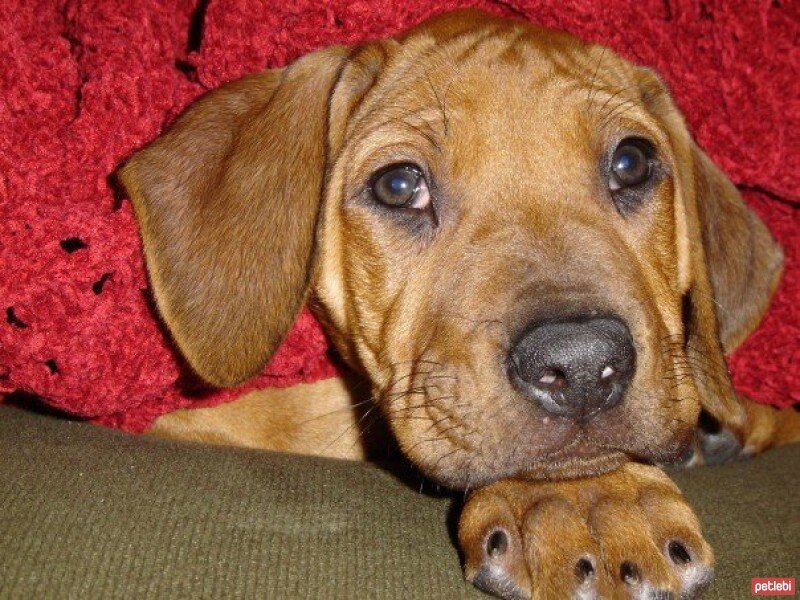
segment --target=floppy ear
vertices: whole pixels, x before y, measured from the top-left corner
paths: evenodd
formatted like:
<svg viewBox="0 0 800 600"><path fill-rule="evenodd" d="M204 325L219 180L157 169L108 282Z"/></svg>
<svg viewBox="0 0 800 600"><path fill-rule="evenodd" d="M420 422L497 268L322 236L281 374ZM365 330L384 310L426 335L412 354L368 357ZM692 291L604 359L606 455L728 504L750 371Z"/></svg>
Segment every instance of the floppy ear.
<svg viewBox="0 0 800 600"><path fill-rule="evenodd" d="M690 291L690 320L687 333L686 351L695 374L703 406L709 413L726 426L741 433L746 419L746 412L739 398L735 395L726 366L725 355L731 352L756 328L767 309L780 277L783 261L782 252L764 224L744 203L737 189L695 143L691 142L694 212L692 260L693 275Z"/></svg>
<svg viewBox="0 0 800 600"><path fill-rule="evenodd" d="M737 189L693 141L679 112L662 81L650 69L637 69L643 101L669 130L674 152L676 189L675 215L678 231L679 261L682 265L682 284L685 288L683 307L685 346L688 367L692 369L703 408L724 425L740 433L746 421L745 409L733 390L724 356L730 353L755 329L767 309L781 273L783 260L782 252L763 223L744 203Z"/></svg>
<svg viewBox="0 0 800 600"><path fill-rule="evenodd" d="M348 50L335 46L309 55L283 69L247 76L210 93L192 106L168 132L131 158L118 175L131 197L140 225L148 270L157 306L182 353L200 376L216 385L235 385L258 372L276 349L296 317L306 297L323 183L329 98Z"/></svg>
<svg viewBox="0 0 800 600"><path fill-rule="evenodd" d="M757 327L768 307L781 275L783 263L783 253L765 225L743 201L737 189L701 149L695 146L693 152L695 179L695 194L706 264L713 294L720 340L726 354L731 353Z"/></svg>

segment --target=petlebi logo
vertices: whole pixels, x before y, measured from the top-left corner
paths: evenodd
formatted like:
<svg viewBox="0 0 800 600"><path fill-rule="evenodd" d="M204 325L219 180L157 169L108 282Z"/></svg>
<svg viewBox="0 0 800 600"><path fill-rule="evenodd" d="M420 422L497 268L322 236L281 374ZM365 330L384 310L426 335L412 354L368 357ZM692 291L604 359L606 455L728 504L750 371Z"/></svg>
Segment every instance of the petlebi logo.
<svg viewBox="0 0 800 600"><path fill-rule="evenodd" d="M795 578L783 577L785 578L751 578L751 594L755 596L794 596L796 591L796 583Z"/></svg>

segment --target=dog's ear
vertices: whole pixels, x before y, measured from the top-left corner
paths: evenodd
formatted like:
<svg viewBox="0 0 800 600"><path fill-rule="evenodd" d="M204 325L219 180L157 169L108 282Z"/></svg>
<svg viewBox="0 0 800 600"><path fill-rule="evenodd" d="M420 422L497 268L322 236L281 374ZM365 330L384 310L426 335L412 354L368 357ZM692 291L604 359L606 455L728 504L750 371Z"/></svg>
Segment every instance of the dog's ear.
<svg viewBox="0 0 800 600"><path fill-rule="evenodd" d="M332 47L306 56L286 68L247 76L208 94L190 108L169 131L129 160L118 175L130 195L140 224L147 265L156 303L180 350L200 376L218 386L237 384L260 370L278 346L302 306L307 293L325 170L328 101L348 52L344 47Z"/></svg>
<svg viewBox="0 0 800 600"><path fill-rule="evenodd" d="M724 357L734 350L757 326L767 309L780 277L783 261L782 252L765 225L743 201L737 189L693 141L691 146L693 189L690 200L694 223L690 224L692 275L688 296L683 299L687 357L694 370L704 408L726 427L740 432L746 418L744 408L733 390Z"/></svg>
<svg viewBox="0 0 800 600"><path fill-rule="evenodd" d="M710 280L721 343L726 354L737 348L758 325L767 309L782 272L783 252L763 222L743 201L736 187L706 155L698 146L692 148L695 185L695 197L707 269Z"/></svg>
<svg viewBox="0 0 800 600"><path fill-rule="evenodd" d="M678 110L661 80L649 69L637 69L643 101L669 130L675 164L674 173L676 187L675 212L681 284L685 291L683 299L684 343L689 368L693 371L703 408L727 427L739 432L746 419L744 407L735 395L726 366L725 355L734 350L756 327L767 309L780 277L783 261L782 252L765 225L744 202L733 184L693 141Z"/></svg>

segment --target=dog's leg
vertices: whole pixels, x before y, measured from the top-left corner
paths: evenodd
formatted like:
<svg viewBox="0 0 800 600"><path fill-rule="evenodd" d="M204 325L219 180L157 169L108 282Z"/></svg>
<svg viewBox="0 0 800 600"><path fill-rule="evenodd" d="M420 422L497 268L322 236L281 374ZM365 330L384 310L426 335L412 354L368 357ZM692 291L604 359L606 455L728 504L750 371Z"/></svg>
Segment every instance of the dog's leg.
<svg viewBox="0 0 800 600"><path fill-rule="evenodd" d="M339 378L332 378L309 384L301 384L287 388L272 388L251 392L233 401L213 407L179 410L160 417L147 433L158 437L349 459L362 460L370 456L368 445L370 435L378 433L376 410L372 410L368 385Z"/></svg>
<svg viewBox="0 0 800 600"><path fill-rule="evenodd" d="M505 599L673 598L690 599L697 597L713 578L713 553L702 535L698 520L674 483L659 468L630 463L617 471L603 475L561 482L529 481L522 478L503 480L475 492L469 497L459 522L459 541L464 554L466 578L483 590Z"/></svg>
<svg viewBox="0 0 800 600"><path fill-rule="evenodd" d="M748 415L748 423L742 451L749 455L758 453L771 447L800 442L800 406L793 408L778 410L772 407L757 403L743 397Z"/></svg>

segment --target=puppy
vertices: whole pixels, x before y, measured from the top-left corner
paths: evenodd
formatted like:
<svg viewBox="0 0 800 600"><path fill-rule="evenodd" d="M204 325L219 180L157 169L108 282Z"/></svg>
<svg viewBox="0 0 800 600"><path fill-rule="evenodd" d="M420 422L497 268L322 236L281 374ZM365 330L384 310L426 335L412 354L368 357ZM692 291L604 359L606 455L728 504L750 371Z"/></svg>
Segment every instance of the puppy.
<svg viewBox="0 0 800 600"><path fill-rule="evenodd" d="M652 72L566 34L468 10L434 18L394 39L317 51L284 68L244 77L204 96L165 135L132 157L120 173L138 216L155 302L177 345L199 376L220 387L240 383L262 369L307 301L321 320L342 357L369 385L370 397L405 455L428 476L450 487L473 490L458 527L467 577L479 587L505 598L694 597L712 580L713 555L689 506L657 465L681 459L702 462L798 439L798 419L748 402L733 392L723 359L756 327L779 280L783 255L762 222L744 205L736 189L696 146L662 81ZM159 435L347 457L365 457L347 384L336 381L256 393L224 406L166 415L153 428ZM697 432L701 408L721 426L712 436Z"/></svg>

